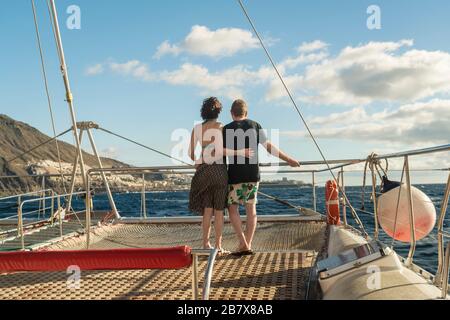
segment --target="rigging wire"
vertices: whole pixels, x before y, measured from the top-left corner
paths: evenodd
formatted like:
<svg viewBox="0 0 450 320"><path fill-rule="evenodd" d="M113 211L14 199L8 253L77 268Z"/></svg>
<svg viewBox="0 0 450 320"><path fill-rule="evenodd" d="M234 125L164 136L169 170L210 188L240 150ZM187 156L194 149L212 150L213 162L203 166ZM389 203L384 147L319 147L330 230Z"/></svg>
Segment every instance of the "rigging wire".
<svg viewBox="0 0 450 320"><path fill-rule="evenodd" d="M289 207L293 209L299 210L304 209L300 206L297 206L293 204L288 201L281 199L278 198L267 194L260 191L258 191L258 195L259 194L263 196L268 199L272 200L281 204Z"/></svg>
<svg viewBox="0 0 450 320"><path fill-rule="evenodd" d="M52 33L54 37L55 43L56 44L58 43L57 35L56 34L56 30L53 19L52 18L53 13L52 15L50 0L46 0L48 12L49 15L52 28ZM62 59L62 55L60 49L58 45L56 45L56 47L59 60L60 62Z"/></svg>
<svg viewBox="0 0 450 320"><path fill-rule="evenodd" d="M169 158L176 161L189 166L193 166L190 164L180 159L174 157L168 154L153 148L145 145L134 140L130 139L106 129L99 127L98 129L104 132L112 135L137 145L144 148L161 155Z"/></svg>
<svg viewBox="0 0 450 320"><path fill-rule="evenodd" d="M318 143L309 126L301 111L296 102L291 92L272 57L260 35L256 28L255 24L249 15L246 8L241 0L237 0L243 12L251 26L261 45L265 53L276 73L284 88L296 111L297 112L320 154L325 163L327 168L330 172L335 182L337 179L321 148ZM350 205L351 211L354 218L365 235L368 236L368 235L354 208ZM348 204L351 204L345 193L339 185L338 187Z"/></svg>
<svg viewBox="0 0 450 320"><path fill-rule="evenodd" d="M39 30L39 26L36 12L35 1L31 0L31 5L33 14L35 30L36 32L37 44L40 57L41 69L44 82L45 89L47 100L49 112L51 120L53 135L56 136L56 129L52 104L49 88L44 55L41 43L41 39ZM55 139L55 144L56 148L59 167L60 178L61 184L65 193L67 193L67 189L65 183L65 179L63 173L61 159L61 155L58 141L59 140Z"/></svg>
<svg viewBox="0 0 450 320"><path fill-rule="evenodd" d="M58 44L58 41L56 29L54 20L52 18L53 14L52 12L50 0L46 0L48 13L49 16L50 24L52 28L52 35L53 35L56 46L56 50L58 57L59 61L62 61L63 59L60 47L56 44ZM76 145L76 140L74 136L72 136L73 145ZM64 70L62 66L60 66L61 73L62 72L64 72Z"/></svg>
<svg viewBox="0 0 450 320"><path fill-rule="evenodd" d="M30 149L29 149L17 156L11 159L5 161L8 163L8 164L26 155L47 144L55 140L73 130L71 128L67 130L35 146Z"/></svg>

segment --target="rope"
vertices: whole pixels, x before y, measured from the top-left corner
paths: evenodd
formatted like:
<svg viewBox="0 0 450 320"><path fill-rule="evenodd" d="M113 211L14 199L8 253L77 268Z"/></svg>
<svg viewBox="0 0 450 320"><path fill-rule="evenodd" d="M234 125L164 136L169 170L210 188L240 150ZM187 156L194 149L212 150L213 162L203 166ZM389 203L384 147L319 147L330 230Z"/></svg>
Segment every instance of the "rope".
<svg viewBox="0 0 450 320"><path fill-rule="evenodd" d="M385 169L381 165L381 161L378 159L376 159L378 155L374 153L372 153L367 157L364 168L363 175L363 183L361 197L361 209L364 210L365 208L365 197L366 179L367 171L369 165L372 164L381 180L382 182L383 180L383 177L380 172L381 170L386 178L388 175L389 163L387 159L385 159L386 165ZM383 184L383 181L382 183L380 187L382 188Z"/></svg>
<svg viewBox="0 0 450 320"><path fill-rule="evenodd" d="M54 137L49 139L38 145L32 148L13 158L6 161L8 164L30 153L46 144L47 144L55 140L73 130L71 128L67 130Z"/></svg>
<svg viewBox="0 0 450 320"><path fill-rule="evenodd" d="M391 248L394 249L395 241L395 237L397 226L398 213L399 209L400 201L401 194L403 181L406 168L406 163L404 163L400 184L398 197L397 202L395 219L394 226L393 235L392 239Z"/></svg>
<svg viewBox="0 0 450 320"><path fill-rule="evenodd" d="M118 134L106 129L99 127L98 129L104 132L112 135L132 143L151 151L171 159L186 165L191 166L193 166L192 165L182 160L176 158L172 156L160 151L128 138Z"/></svg>
<svg viewBox="0 0 450 320"><path fill-rule="evenodd" d="M36 11L35 2L34 0L31 0L31 3L33 15L36 34L38 49L40 57L41 67L45 88L48 106L51 120L53 135L56 136L56 129L53 111L51 99L49 91L48 81L47 76L45 64L44 54L42 48L40 35L39 28ZM57 154L58 161L59 165L60 181L62 186L65 193L67 193L67 191L63 174L59 144L57 139L55 139L55 143Z"/></svg>
<svg viewBox="0 0 450 320"><path fill-rule="evenodd" d="M337 180L335 175L323 152L305 119L292 94L271 55L264 43L245 7L242 0L238 0L240 6L243 12L251 26L261 45L266 55L275 71L285 90L295 109L297 113L301 119L311 138L314 143L332 176L335 181ZM351 205L345 193L339 185L338 187L339 191L341 191L347 202L350 206L352 214L354 218L365 235L368 236L368 235L354 208Z"/></svg>

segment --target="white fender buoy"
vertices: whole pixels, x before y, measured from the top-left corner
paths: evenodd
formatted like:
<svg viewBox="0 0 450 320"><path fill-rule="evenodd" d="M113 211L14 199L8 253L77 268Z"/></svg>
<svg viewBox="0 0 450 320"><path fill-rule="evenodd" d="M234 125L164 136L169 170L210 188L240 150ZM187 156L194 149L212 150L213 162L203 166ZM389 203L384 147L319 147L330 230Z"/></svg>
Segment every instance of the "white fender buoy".
<svg viewBox="0 0 450 320"><path fill-rule="evenodd" d="M403 242L410 242L411 238L409 202L407 190L407 185L402 184L399 204L397 213L397 205L400 187L398 187L389 191L378 198L378 219L381 226L388 235L396 240ZM420 240L430 234L436 223L436 210L434 205L430 198L424 193L415 187L411 187L411 191L413 202L413 209L415 228L415 234L416 240Z"/></svg>

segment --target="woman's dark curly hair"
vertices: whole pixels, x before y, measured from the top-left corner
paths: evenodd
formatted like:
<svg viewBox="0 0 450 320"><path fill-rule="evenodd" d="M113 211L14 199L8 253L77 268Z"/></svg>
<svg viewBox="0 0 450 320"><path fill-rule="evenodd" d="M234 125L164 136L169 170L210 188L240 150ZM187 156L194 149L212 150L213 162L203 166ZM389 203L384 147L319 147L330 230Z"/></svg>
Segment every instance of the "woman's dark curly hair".
<svg viewBox="0 0 450 320"><path fill-rule="evenodd" d="M217 119L222 110L222 105L219 100L215 97L211 97L204 100L203 103L201 110L201 115L202 119L206 121L209 120Z"/></svg>

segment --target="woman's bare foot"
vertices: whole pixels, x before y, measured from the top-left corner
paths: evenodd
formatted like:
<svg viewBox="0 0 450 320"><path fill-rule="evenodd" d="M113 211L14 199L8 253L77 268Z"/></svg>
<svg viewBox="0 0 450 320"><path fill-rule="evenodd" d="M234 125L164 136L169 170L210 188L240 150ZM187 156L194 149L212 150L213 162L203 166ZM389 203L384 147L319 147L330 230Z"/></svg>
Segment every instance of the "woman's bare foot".
<svg viewBox="0 0 450 320"><path fill-rule="evenodd" d="M213 248L209 242L203 245L203 249L208 250L214 249Z"/></svg>
<svg viewBox="0 0 450 320"><path fill-rule="evenodd" d="M219 256L223 256L231 254L231 251L229 251L221 247L216 247L217 251L218 249L218 254Z"/></svg>

